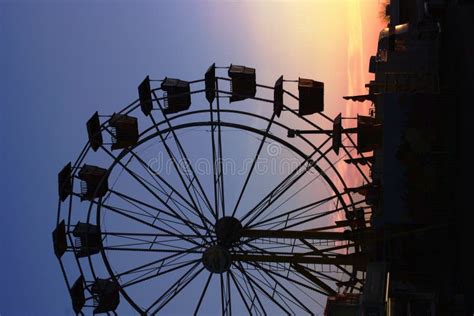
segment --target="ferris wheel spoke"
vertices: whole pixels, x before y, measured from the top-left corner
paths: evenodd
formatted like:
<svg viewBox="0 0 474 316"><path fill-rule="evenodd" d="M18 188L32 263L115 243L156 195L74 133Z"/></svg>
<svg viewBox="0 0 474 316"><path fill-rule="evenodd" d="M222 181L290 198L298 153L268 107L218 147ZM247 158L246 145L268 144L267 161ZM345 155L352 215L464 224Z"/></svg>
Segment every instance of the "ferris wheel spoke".
<svg viewBox="0 0 474 316"><path fill-rule="evenodd" d="M221 315L226 315L227 309L228 299L227 299L225 290L223 274L220 274L219 277L220 281L220 285L221 309Z"/></svg>
<svg viewBox="0 0 474 316"><path fill-rule="evenodd" d="M243 196L248 184L252 174L255 167L255 165L260 155L261 151L269 133L271 127L273 123L276 114L274 111L269 122L266 129L264 136L263 136L256 153L254 157L250 168L241 190L239 196L232 213L232 217L235 216L237 210Z"/></svg>
<svg viewBox="0 0 474 316"><path fill-rule="evenodd" d="M136 215L141 217L150 218L154 218L154 216L150 213L142 209L139 210L142 212L139 212L131 210L121 207L114 206L107 204L103 203L105 202L100 203L94 200L91 203L105 208L109 210L117 210L121 211L125 213ZM80 197L80 195L78 194L74 194L75 196Z"/></svg>
<svg viewBox="0 0 474 316"><path fill-rule="evenodd" d="M142 177L131 170L130 170L135 176L146 184L155 189L161 193L165 195L165 200L158 198L161 203L165 205L168 209L172 211L173 213L172 217L180 219L184 222L190 225L197 226L196 224L192 223L187 215L183 212L181 208L182 204L180 203L176 203L175 199L171 197L172 193L168 194L162 191L151 183ZM169 214L163 210L155 207L151 207L159 212L156 215L153 222L157 220L160 213ZM167 201L172 201L181 215L180 215L173 209L168 205ZM198 211L197 215L193 211L186 208L192 215L193 213L199 217L201 217ZM129 198L130 201L131 199L123 193L119 196ZM139 203L142 202L135 199L134 203ZM204 229L209 230L205 226ZM157 196L153 194L154 197L158 197ZM149 204L146 204L149 207ZM146 203L142 203L140 204L144 204ZM203 223L205 225L204 220Z"/></svg>
<svg viewBox="0 0 474 316"><path fill-rule="evenodd" d="M264 221L265 219L266 218L277 210L289 201L300 192L307 187L321 176L321 174L319 174L319 175L315 177L310 181L303 186L290 196L288 197L271 211L266 213L262 218L260 222L260 223ZM328 202L333 199L336 198L342 199L344 195L349 193L350 192L345 192L339 193L339 192L334 195L316 202L308 204L306 207L311 206L311 204L318 206L319 203L324 203ZM298 211L302 209L300 208L299 208L293 211ZM328 170L326 169L323 171L325 172ZM290 214L288 213L283 213L286 214ZM256 225L251 225L254 226Z"/></svg>
<svg viewBox="0 0 474 316"><path fill-rule="evenodd" d="M178 218L182 221L186 223L186 221L159 196L148 186L132 171L119 160L108 150L103 146L100 147L110 156L122 166L128 173L150 193L156 198L172 213ZM196 233L199 234L199 233L196 229L196 228L191 225L187 226ZM188 221L189 223L189 218Z"/></svg>
<svg viewBox="0 0 474 316"><path fill-rule="evenodd" d="M155 92L152 92L161 110L169 130L172 135L175 142L178 148L180 155L184 161L187 165L191 174L191 178L188 177L190 176L186 171L185 174L190 182L187 184L184 180L183 176L171 150L166 142L157 125L152 113L150 113L150 117L153 123L156 128L160 138L181 180L181 181L193 202L196 208L198 208L194 200L190 191L189 192L189 187L193 186L195 181L199 189L196 188L197 196L204 200L206 206L210 212L215 218L217 217L216 210L213 210L212 206L207 196L205 191L202 186L200 181L192 166L182 145L167 115L163 112L163 108L156 95Z"/></svg>
<svg viewBox="0 0 474 316"><path fill-rule="evenodd" d="M103 249L109 251L119 251L138 252L142 252L163 253L175 253L180 254L185 252L188 253L193 253L200 254L203 252L201 251L194 251L192 252L185 248L177 250L165 249L156 249L142 248L122 247L122 245L116 246L110 245L112 246L104 246Z"/></svg>
<svg viewBox="0 0 474 316"><path fill-rule="evenodd" d="M219 124L218 127L218 151L219 173L220 176L218 178L220 187L218 187L220 195L220 205L222 209L223 218L226 213L225 196L224 181L223 158L222 134L221 124ZM218 85L218 80L216 80L216 89L217 97L216 101L217 109L217 119L218 123L222 122L221 121L221 114L220 101Z"/></svg>
<svg viewBox="0 0 474 316"><path fill-rule="evenodd" d="M240 277L244 283L247 297L249 298L251 302L250 309L254 308L256 313L260 315L267 315L266 311L260 298L257 291L254 286L250 281L250 279L242 265L241 262L237 262L232 264L236 267L238 271L239 271L241 276ZM236 284L240 284L237 281Z"/></svg>
<svg viewBox="0 0 474 316"><path fill-rule="evenodd" d="M274 220L287 217L288 218L292 218L295 216L302 215L312 210L317 207L319 207L327 203L340 196L339 194L337 194L318 200L319 201L309 203L305 205L268 218L268 217L277 210L275 209L263 216L259 222L253 224L248 226L248 228L252 228L264 225L270 223Z"/></svg>
<svg viewBox="0 0 474 316"><path fill-rule="evenodd" d="M183 263L175 264L170 268L167 269L166 270L164 266L161 266L145 273L136 278L133 279L122 285L122 288L125 288L139 284L159 277L179 270L183 268L187 267L200 261L200 259L195 259L197 260L189 260ZM148 275L152 273L153 272L155 272L151 275Z"/></svg>
<svg viewBox="0 0 474 316"><path fill-rule="evenodd" d="M135 238L130 239L130 237L125 237L128 241L132 241L134 242L123 243L124 238L116 238L121 240L122 243L114 243L109 239L107 243L107 247L117 248L121 248L133 246L142 246L146 245L150 248L145 250L151 250L155 246L160 246L160 250L169 250L168 247L172 250L187 250L188 248L186 247L170 244L169 241L175 242L176 241L182 241L177 238L172 240L164 241L148 240L144 240L140 239L136 240ZM119 242L119 240L115 241Z"/></svg>
<svg viewBox="0 0 474 316"><path fill-rule="evenodd" d="M120 192L113 190L110 191L121 199L145 213L153 218L158 220L160 218L157 216L152 214L144 209L145 207L157 212L158 215L163 214L171 218L179 220L183 225L188 226L192 226L196 229L201 229L205 230L205 227L193 222L181 218L177 218L175 214L147 203L135 198ZM202 237L204 235L198 234Z"/></svg>
<svg viewBox="0 0 474 316"><path fill-rule="evenodd" d="M312 245L306 241L300 240L304 243L311 249L313 253L317 253L321 255L323 258L327 258L331 255L333 256L333 254L332 254L328 254L326 250L321 250ZM338 268L341 271L350 277L354 277L353 273L352 273L345 268L342 264L336 263L333 265Z"/></svg>
<svg viewBox="0 0 474 316"><path fill-rule="evenodd" d="M102 232L101 235L104 236L103 241L107 240L108 245L109 244L111 237L121 240L129 240L137 242L137 241L143 244L147 244L151 246L158 245L163 247L167 247L179 249L188 249L170 244L178 242L183 240L180 238L165 239L161 239L157 242L157 238L164 237L170 237L169 235L163 234L139 233L118 233ZM192 238L200 238L202 237L194 235L189 235L185 237ZM147 237L153 237L154 240L142 239ZM136 238L138 237L144 237L142 238Z"/></svg>
<svg viewBox="0 0 474 316"><path fill-rule="evenodd" d="M227 271L226 276L225 278L223 273L220 274L220 281L221 299L221 303L222 315L232 315L231 293L230 286L230 282L229 271Z"/></svg>
<svg viewBox="0 0 474 316"><path fill-rule="evenodd" d="M287 220L281 220L285 223L284 229L287 229L299 226L300 225L314 221L323 217L329 216L331 215L345 210L346 206L340 206L342 207L337 207L331 210L324 211L312 214L305 214L312 209L293 216ZM341 226L337 224L335 225L318 227L312 228L312 231L318 231L339 228L345 226ZM365 202L366 201L360 201L352 204L351 203L351 207L355 207ZM275 229L280 226L280 223L276 223L268 229ZM271 223L268 223L263 226L267 226Z"/></svg>
<svg viewBox="0 0 474 316"><path fill-rule="evenodd" d="M246 219L252 216L245 225L247 227L267 210L271 205L300 179L305 175L307 169L317 165L320 159L321 159L332 149L330 148L322 153L317 160L313 161L311 159L316 153L320 153L320 149L332 138L329 137L316 149L296 168L284 179L276 186L253 208L244 216L241 219L242 223ZM305 166L309 163L308 167Z"/></svg>
<svg viewBox="0 0 474 316"><path fill-rule="evenodd" d="M157 226L127 213L112 207L110 207L106 205L102 205L100 206L104 207L113 212L127 218L160 231L167 233L171 236L173 236L189 242L198 246L201 246L201 244L189 238L185 237L184 237L178 233L174 233L164 228L160 227Z"/></svg>
<svg viewBox="0 0 474 316"><path fill-rule="evenodd" d="M216 92L216 110L213 109L213 101L209 102L209 107L211 134L211 145L213 164L213 178L214 196L215 220L217 221L219 217L220 209L223 217L225 216L225 204L224 185L223 156L222 152L223 148L222 143L221 117L220 100L218 89L218 80L215 80ZM217 143L215 139L215 131L217 128ZM214 111L217 115L217 121L214 120Z"/></svg>
<svg viewBox="0 0 474 316"><path fill-rule="evenodd" d="M147 164L135 153L131 149L130 152L140 163L140 164L155 181L160 187L162 192L166 192L158 180L162 182L172 193L164 193L166 196L166 201L171 200L177 208L184 207L188 211L196 214L203 222L204 226L206 222L210 225L212 225L207 218L200 213L198 209L194 208L194 206L187 200L183 197L181 193L174 189L174 187ZM173 194L177 195L182 201L187 204L187 207L172 197ZM182 211L183 216L185 216Z"/></svg>
<svg viewBox="0 0 474 316"><path fill-rule="evenodd" d="M260 265L257 262L254 266L259 269L256 269L263 278L262 270L274 283L273 290L274 294L275 293L277 292L276 288L278 287L280 288L292 298L292 302L301 309L304 310L310 314L314 315L303 302L302 302L290 291L280 282L274 277L265 269ZM285 302L285 300L282 301Z"/></svg>
<svg viewBox="0 0 474 316"><path fill-rule="evenodd" d="M155 276L158 269L159 268L147 268L149 269L144 269L139 271L133 274L139 274L139 275L131 279L126 282L121 284L121 286L123 289L127 287L132 286L136 284L138 284L144 281L151 275Z"/></svg>
<svg viewBox="0 0 474 316"><path fill-rule="evenodd" d="M245 291L245 294L250 301L250 306L246 299L245 300L243 289L241 289L240 285L234 274L230 269L228 272L230 275L235 287L236 288L238 293L247 310L249 315L253 315L252 310L253 307L254 309L254 303L251 297Z"/></svg>
<svg viewBox="0 0 474 316"><path fill-rule="evenodd" d="M149 313L152 308L158 305L151 314L154 315L157 313L169 303L174 298L190 283L205 269L202 267L196 271L196 268L200 265L200 261L199 261L189 269L172 285L156 300L147 308L145 312Z"/></svg>
<svg viewBox="0 0 474 316"><path fill-rule="evenodd" d="M269 208L274 203L282 196L306 174L306 170L301 170L301 172L295 176L295 179L291 179L291 177L282 181L280 185L275 188L268 196L267 200L262 200L262 203L256 207L257 212L255 214L248 222L247 225L249 225L258 218L266 212ZM323 156L322 156L314 162L310 162L311 165L315 165ZM300 165L299 169L300 168L305 165ZM324 155L328 152L326 151L323 155Z"/></svg>
<svg viewBox="0 0 474 316"><path fill-rule="evenodd" d="M315 275L311 273L308 269L302 265L295 263L293 264L292 265L293 269L316 285L328 296L333 296L337 294L337 291L335 290L330 286Z"/></svg>
<svg viewBox="0 0 474 316"><path fill-rule="evenodd" d="M170 225L170 223L177 225L180 225L184 227L189 227L189 225L193 225L193 223L173 220L162 217L160 218L148 212L141 207L137 206L135 203L125 200L136 207L143 212L141 213L126 209L122 207L113 206L109 204L100 203L93 201L93 203L105 208L106 209L112 211L117 211L128 214L132 216L138 216L148 218L153 220L152 222L144 221L155 227L156 220L157 220L168 227L173 230L178 234L182 235L182 230L178 230L177 228ZM176 218L169 215L166 211L162 211L162 213L174 219ZM202 233L198 235L204 240ZM159 209L158 212L161 212Z"/></svg>
<svg viewBox="0 0 474 316"><path fill-rule="evenodd" d="M206 293L211 280L213 275L212 273L209 273L209 276L202 291L196 307L194 312L193 315L197 315Z"/></svg>
<svg viewBox="0 0 474 316"><path fill-rule="evenodd" d="M307 223L309 223L321 218L326 217L327 217L340 211L340 209L333 209L335 210L324 211L326 212L319 213L312 215L300 216L296 216L285 223L285 225L284 229L289 229L297 227ZM275 225L270 228L270 229L274 229L279 226ZM297 220L299 221L295 222L289 223L289 221L295 221Z"/></svg>
<svg viewBox="0 0 474 316"><path fill-rule="evenodd" d="M279 302L269 293L257 282L253 279L256 277L247 272L243 268L241 263L239 261L239 265L236 265L237 269L239 269L239 271L245 275L249 282L249 284L251 284L254 286L272 302L276 305L284 312L288 315L289 315L293 314L289 311Z"/></svg>
<svg viewBox="0 0 474 316"><path fill-rule="evenodd" d="M126 275L137 273L141 271L143 271L143 269L149 269L150 266L155 265L166 266L171 263L175 263L177 260L181 259L189 254L189 253L184 251L180 253L175 253L164 257L160 259L152 261L133 268L127 270L119 273L114 273L115 277L118 279ZM202 247L200 246L196 246L194 247L189 249L189 250L194 251Z"/></svg>
<svg viewBox="0 0 474 316"><path fill-rule="evenodd" d="M226 273L226 291L228 298L228 314L231 315L232 315L232 303L231 298L232 300L231 283L230 273L229 269Z"/></svg>
<svg viewBox="0 0 474 316"><path fill-rule="evenodd" d="M101 203L103 204L100 205L109 210L119 210L126 213L136 215L142 217L148 218L152 220L150 224L154 225L157 220L167 226L175 230L179 233L181 232L176 228L170 227L170 224L174 224L184 226L182 227L187 227L187 224L180 221L168 219L163 217L159 218L142 209L142 213L126 209L122 207L113 206L109 204ZM175 219L175 216L170 218ZM201 238L203 237L201 234ZM143 208L138 208L141 209Z"/></svg>
<svg viewBox="0 0 474 316"><path fill-rule="evenodd" d="M141 237L139 236L146 237L171 237L172 235L167 234L151 233L147 233L127 232L110 232L106 231L108 232L102 232L101 234L105 236L112 236L123 237L136 236ZM180 236L191 238L201 238L201 236L199 235L185 234L180 234ZM174 240L181 240L181 238L177 239Z"/></svg>
<svg viewBox="0 0 474 316"><path fill-rule="evenodd" d="M306 280L309 280L313 285L317 285L319 289L314 288L289 277L289 275L284 276L279 273L266 268L263 264L260 264L256 261L252 262L248 261L247 263L253 266L261 269L268 274L272 274L290 282L300 285L324 295L328 295L329 294L334 295L335 291L328 285L310 272L317 272L307 268L303 265L298 263L290 263L290 268L281 269L290 272L296 273L300 277ZM327 258L327 256L321 251L317 249L306 241L304 240L300 240L316 252ZM264 249L250 245L252 247L258 250L259 253L264 253L272 255L275 252L269 252L265 249ZM340 270L345 272L352 277L352 275L340 265L336 265ZM299 256L304 255L304 253L299 253Z"/></svg>
<svg viewBox="0 0 474 316"><path fill-rule="evenodd" d="M271 230L285 229L289 229L303 224L311 222L323 217L325 217L340 211L338 210L331 210L329 211L320 212L313 214L299 214L292 217L275 222L269 223L263 226ZM294 223L297 219L299 222Z"/></svg>
<svg viewBox="0 0 474 316"><path fill-rule="evenodd" d="M220 194L218 180L222 175L219 171L220 171L220 164L218 167L217 164L218 160L216 151L215 136L215 130L213 113L212 106L212 102L209 102L210 109L211 133L210 132L211 138L211 145L212 157L213 165L212 163L213 175L214 201L214 207L215 211L214 216L215 221L217 221L219 216L219 209L220 207L219 202L219 198ZM195 315L198 314L196 310Z"/></svg>
<svg viewBox="0 0 474 316"><path fill-rule="evenodd" d="M162 224L169 228L170 230L175 232L175 236L177 235L187 237L185 234L184 236L181 230L174 225L179 225L183 227L188 227L187 224L179 221L168 219L163 217L157 219L157 217L150 215L146 215L121 208L112 206L107 204L101 204L101 206L111 211L118 211L133 215L144 216L153 220L154 222L144 221L154 226L151 227L158 227L155 225L156 219ZM205 240L202 234L197 235L201 240ZM154 242L158 238L160 234L154 234L155 238ZM173 218L175 217L170 217Z"/></svg>

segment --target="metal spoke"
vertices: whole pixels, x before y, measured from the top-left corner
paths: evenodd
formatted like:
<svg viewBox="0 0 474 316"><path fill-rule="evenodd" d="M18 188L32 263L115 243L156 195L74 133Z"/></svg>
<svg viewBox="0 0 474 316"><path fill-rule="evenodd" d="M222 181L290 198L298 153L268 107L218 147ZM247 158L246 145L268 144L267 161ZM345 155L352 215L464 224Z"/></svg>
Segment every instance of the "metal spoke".
<svg viewBox="0 0 474 316"><path fill-rule="evenodd" d="M293 214L301 211L305 210L304 212L299 215L301 215L309 211L314 209L315 207L319 207L329 202L335 198L340 197L338 196L340 195L336 194L335 195L325 198L322 199L315 202L312 202L300 207L294 209L274 216L270 218L266 218L270 215L276 210L269 212L258 222L251 225L247 226L248 228L252 228L263 225L264 224L272 221L281 217L288 217Z"/></svg>
<svg viewBox="0 0 474 316"><path fill-rule="evenodd" d="M274 188L253 208L244 216L241 219L242 222L248 218L248 217L252 216L244 226L248 226L266 210L270 206L305 174L306 170L301 170L308 162L311 166L316 166L317 162L324 157L329 150L321 155L316 161L312 161L311 159L316 153L320 152L320 148L321 148L331 139L327 137L327 139L319 148L315 150L295 169L283 180ZM296 175L296 180L291 178ZM299 171L301 174L297 175Z"/></svg>
<svg viewBox="0 0 474 316"><path fill-rule="evenodd" d="M163 111L163 108L160 101L156 100L161 110L167 124L172 134L176 144L179 150L180 154L186 163L189 163L189 160L184 149L171 124L167 116ZM190 164L186 167L189 167L189 171L191 172L193 177L192 179L195 180L199 189L200 195L202 194L204 200L211 213L216 213L213 210L210 202L192 166ZM158 127L151 113L150 112L150 116L158 131ZM169 151L169 147L167 146L165 141L163 140L169 154L171 154L171 151ZM156 99L158 99L155 93L156 92L152 92ZM170 155L170 157L174 162L174 164L176 163ZM177 170L181 177L182 177L181 173ZM195 186L191 182L191 186ZM161 134L160 132L160 137L162 137Z"/></svg>
<svg viewBox="0 0 474 316"><path fill-rule="evenodd" d="M219 275L220 279L220 284L221 302L221 314L224 315L225 315L225 293L224 286L223 275L221 274Z"/></svg>
<svg viewBox="0 0 474 316"><path fill-rule="evenodd" d="M250 281L249 277L245 272L241 262L237 262L235 265L235 263L233 264L240 272L242 276L241 278L242 278L247 288L247 290L249 290L252 292L253 296L252 303L252 307L253 305L258 313L257 305L255 304L255 300L258 304L258 305L261 309L263 315L267 315L267 314L259 296L255 288L251 282Z"/></svg>
<svg viewBox="0 0 474 316"><path fill-rule="evenodd" d="M298 285L303 287L314 292L324 295L326 295L326 293L314 287L310 286L295 279L288 277L290 276L285 276L278 273L274 271L267 269L261 265L260 264L260 269L264 270L266 273L271 274L296 285ZM315 300L309 295L301 289L300 288L300 292L304 293L304 294L315 302L321 307L323 307L320 303ZM246 262L251 265L256 266L256 263L250 262Z"/></svg>
<svg viewBox="0 0 474 316"><path fill-rule="evenodd" d="M277 287L281 286L278 282L271 278L271 276L269 275L272 280L274 283L273 287L272 284L269 280L266 279L261 270L258 269L257 271L263 279L263 281L254 275L253 274L254 278L265 284L266 286L272 290L272 296L273 298L276 294L282 301L292 312L294 314L296 314L291 307L287 302L287 301L292 303L297 306L300 305L299 307L304 310L307 309L304 305L305 304L300 303L299 300L292 300L281 292L277 291ZM283 290L287 293L290 293L283 287L282 286ZM289 296L293 298L292 294Z"/></svg>
<svg viewBox="0 0 474 316"><path fill-rule="evenodd" d="M151 176L155 179L156 178L165 184L167 188L171 190L171 193L168 198L174 203L176 207L180 207L177 204L184 207L189 211L195 213L203 222L204 226L206 221L209 225L213 225L209 221L203 214L199 212L199 209L195 209L191 203L187 200L170 184L162 177L158 173L153 170L137 155L133 151L129 151L140 163ZM189 206L187 207L183 205L170 196L174 193L183 201ZM158 181L157 182L159 185Z"/></svg>
<svg viewBox="0 0 474 316"><path fill-rule="evenodd" d="M203 271L204 267L200 268L198 271L194 272L200 263L199 261L193 266L183 275L171 286L156 300L146 309L147 314L152 308L163 300L165 300L150 314L154 315L160 311L164 307L177 295L191 282Z"/></svg>
<svg viewBox="0 0 474 316"><path fill-rule="evenodd" d="M218 80L215 81L216 89L216 110L213 109L211 101L210 104L210 108L211 132L211 139L213 162L213 169L215 205L215 220L217 221L219 214L219 209L221 209L222 217L224 217L226 212L225 213L224 176L224 172L222 163L223 158L222 149L223 148L222 144L221 117L220 118L221 112L218 87ZM217 129L217 147L216 149L215 132L216 127ZM217 121L214 121L214 111L216 111L217 115Z"/></svg>
<svg viewBox="0 0 474 316"><path fill-rule="evenodd" d="M162 266L156 268L149 272L122 285L122 288L124 288L141 283L148 280L155 278L180 269L188 266L201 260L199 259L195 260L191 260L187 262L183 263L180 264L166 270L162 271L160 270L164 267ZM159 270L154 274L148 277L148 273L149 274L155 270Z"/></svg>
<svg viewBox="0 0 474 316"><path fill-rule="evenodd" d="M177 191L166 181L157 173L153 170L150 170L149 166L139 157L131 150L132 155L136 156L136 158L149 174L153 177L160 187L164 190L158 182L154 177L158 178L160 181L164 182L166 186L172 190L171 194L168 195L166 203L169 200L173 201L174 205L179 209L183 217L189 220L187 216L183 213L181 209L176 202L171 196L174 192L177 195L191 207L191 209L186 207L186 209L190 211L199 217L206 229L209 235L209 229L207 225L210 225L212 228L212 223L210 223L203 213L199 212L199 209L194 209L192 205ZM158 213L153 222L154 223L158 217ZM154 241L157 239L155 237ZM182 205L181 203L178 204Z"/></svg>
<svg viewBox="0 0 474 316"><path fill-rule="evenodd" d="M202 251L191 251L187 249L174 250L168 249L159 249L139 248L121 247L111 246L104 246L103 248L104 250L113 251L120 251L141 252L146 252L167 253L181 253L185 252L187 253L202 254Z"/></svg>
<svg viewBox="0 0 474 316"><path fill-rule="evenodd" d="M113 212L140 223L153 228L160 231L167 233L171 236L177 237L190 242L196 245L200 246L202 245L193 240L178 234L172 233L172 232L161 227L159 227L148 222L135 217L131 215L112 207L106 205L102 205L100 206L106 208L109 210ZM94 203L98 203L96 202L94 201Z"/></svg>
<svg viewBox="0 0 474 316"><path fill-rule="evenodd" d="M221 176L218 169L216 164L217 160L215 138L214 134L215 132L214 119L212 102L209 102L210 111L209 112L210 116L211 128L211 137L212 157L213 165L212 163L213 173L213 181L214 195L215 221L217 222L219 215L219 197L218 199L219 190L217 180L219 176Z"/></svg>
<svg viewBox="0 0 474 316"><path fill-rule="evenodd" d="M167 237L174 236L174 235L155 233L150 233L120 232L112 232L108 231L106 232L102 232L100 233L104 236L115 236L119 237L138 236L142 236L155 237L153 236L162 237ZM187 234L189 235L184 234L180 234L181 237L194 238L201 238L201 236L199 235L195 235Z"/></svg>
<svg viewBox="0 0 474 316"><path fill-rule="evenodd" d="M149 192L156 198L172 213L179 219L185 223L188 223L184 219L171 208L167 203L152 190L138 177L127 167L121 163L121 161L116 157L108 150L103 146L100 147L109 155L109 156L120 164L121 164L123 168ZM199 233L196 229L196 228L191 225L187 226L196 233L199 234Z"/></svg>
<svg viewBox="0 0 474 316"><path fill-rule="evenodd" d="M150 117L157 131L157 133L174 167L182 184L186 191L190 199L194 209L200 209L197 203L190 190L190 187L195 187L192 183L194 179L191 179L189 185L185 180L182 173L181 169L177 163L174 155L171 149L168 145L165 137L163 137L162 133L158 127L158 125L155 120L152 114L150 112ZM174 136L175 136L174 130L172 128L169 122L168 118L165 117L168 124L170 132L172 131ZM183 173L187 175L186 172ZM189 181L189 177L188 178ZM206 226L207 229L207 225Z"/></svg>
<svg viewBox="0 0 474 316"><path fill-rule="evenodd" d="M220 183L220 188L221 206L223 215L224 217L226 213L225 210L225 201L224 178L224 172L222 164L223 155L222 152L222 137L221 124L219 124L218 125L218 155L220 175L219 179L221 180ZM217 99L216 97L217 113L217 119L218 123L220 123L221 119L220 115L221 115L220 101L218 84L218 80L216 78L216 91Z"/></svg>
<svg viewBox="0 0 474 316"><path fill-rule="evenodd" d="M325 258L329 258L329 255L325 253L325 251L320 250L313 245L304 240L301 241L306 244L313 252L314 253L320 254L321 256ZM335 265L338 269L342 271L351 277L353 277L353 273L350 272L341 265L343 264L335 263Z"/></svg>
<svg viewBox="0 0 474 316"><path fill-rule="evenodd" d="M248 304L240 287L238 282L232 272L232 271L229 270L229 273L232 279L241 299L245 306L250 316L251 315L252 315L251 307ZM252 305L253 307L253 303L252 301Z"/></svg>
<svg viewBox="0 0 474 316"><path fill-rule="evenodd" d="M194 315L197 315L200 307L201 305L205 295L208 287L213 275L212 273L209 273L209 276L206 282L200 297L198 303L194 312Z"/></svg>
<svg viewBox="0 0 474 316"><path fill-rule="evenodd" d="M275 211L290 200L296 195L311 184L312 183L321 177L321 174L317 175L319 176L314 177L314 178L299 189L290 196L288 197L281 203L271 211L267 213L267 215L274 212ZM357 202L353 202L351 195L349 193L351 192L342 192L344 193L339 193L335 195L336 197L341 198L346 194L347 194L351 201L353 207ZM340 158L332 165L335 166L338 162L342 161L345 156L344 156ZM331 166L326 168L323 172L326 173L331 167ZM345 207L342 208L345 209ZM265 215L264 218L266 217Z"/></svg>
<svg viewBox="0 0 474 316"><path fill-rule="evenodd" d="M152 209L158 213L166 215L172 218L177 218L174 214L163 209L158 208L148 203L144 202L132 197L117 191L109 190L123 200L141 210L152 218L156 218L156 215L153 215L145 210L141 207L137 205L139 204L145 207ZM191 221L180 218L180 225L184 225L187 226L191 225L197 229L205 229L205 227ZM201 236L202 238L202 234L198 234Z"/></svg>
<svg viewBox="0 0 474 316"><path fill-rule="evenodd" d="M264 144L268 135L273 122L276 115L274 111L269 122L266 129L264 136L263 136L253 160L250 169L244 182L244 184L240 193L232 214L232 217L235 216L237 210L248 184L254 169L256 163L259 157Z"/></svg>
<svg viewBox="0 0 474 316"><path fill-rule="evenodd" d="M228 299L227 303L226 307L227 306L228 315L232 315L232 303L231 299L232 295L231 290L230 275L230 271L227 271L226 276L226 291Z"/></svg>
<svg viewBox="0 0 474 316"><path fill-rule="evenodd" d="M251 283L257 287L260 291L260 292L264 294L275 304L283 311L287 314L291 314L287 309L276 300L273 298L271 294L270 294L262 288L262 286L257 283L252 277L251 279L251 275L244 271L246 270L242 268L241 265L239 266L236 265L237 269L238 269L246 276L250 283Z"/></svg>
<svg viewBox="0 0 474 316"><path fill-rule="evenodd" d="M184 252L172 254L163 258L147 263L131 269L125 271L114 275L117 278L121 278L119 277L129 274L134 273L142 269L146 268L155 264L159 264L160 263L163 265L165 261L170 260L168 261L173 262L178 259L183 257L188 254L187 253L183 251ZM189 250L193 251L200 248L201 247L197 246L192 248Z"/></svg>

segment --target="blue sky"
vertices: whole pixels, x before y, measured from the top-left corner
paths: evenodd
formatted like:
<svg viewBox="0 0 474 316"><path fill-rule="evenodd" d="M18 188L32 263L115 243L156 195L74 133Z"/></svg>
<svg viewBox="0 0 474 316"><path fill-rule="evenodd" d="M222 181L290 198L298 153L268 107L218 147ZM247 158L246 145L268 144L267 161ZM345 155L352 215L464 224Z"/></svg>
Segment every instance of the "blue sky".
<svg viewBox="0 0 474 316"><path fill-rule="evenodd" d="M336 100L340 113L345 105L338 99L347 89L345 66L347 58L346 48L342 46L348 26L339 21L333 44L340 49L340 63L330 57L335 51L291 33L314 27L306 36L315 38L318 32L328 31L321 23L296 19L303 9L280 5L269 11L260 3L254 6L247 3L225 3L189 1L137 2L86 1L81 3L69 1L21 1L17 2L0 2L0 90L2 115L0 121L2 151L0 155L1 169L2 208L0 212L2 258L0 262L0 282L2 286L0 298L0 315L71 315L70 301L51 244L51 232L55 226L57 201L57 172L67 162L76 158L86 139L85 122L96 109L109 114L136 98L136 87L147 74L157 77L169 76L190 79L198 78L212 62L222 65L233 63L257 67L259 81L270 84L282 73L295 77L299 74L327 81L334 87L327 92L329 100ZM328 10L329 2L323 1L309 13ZM315 61L311 52L319 49L320 60ZM293 19L283 31L281 21Z"/></svg>
<svg viewBox="0 0 474 316"><path fill-rule="evenodd" d="M164 3L158 6L145 1L134 6L124 2L112 6L109 1L95 3L27 2L0 4L1 42L1 92L3 113L1 117L2 210L0 214L3 225L2 238L1 282L4 286L0 298L0 315L63 315L71 313L70 302L51 245L51 232L55 224L57 201L57 172L66 162L75 158L86 140L85 123L91 113L100 108L104 112L110 112L136 98L136 87L146 74L167 75L194 77L214 61L238 59L243 64L251 57L233 50L232 45L219 47L209 42L205 16L194 14L195 8L182 4Z"/></svg>

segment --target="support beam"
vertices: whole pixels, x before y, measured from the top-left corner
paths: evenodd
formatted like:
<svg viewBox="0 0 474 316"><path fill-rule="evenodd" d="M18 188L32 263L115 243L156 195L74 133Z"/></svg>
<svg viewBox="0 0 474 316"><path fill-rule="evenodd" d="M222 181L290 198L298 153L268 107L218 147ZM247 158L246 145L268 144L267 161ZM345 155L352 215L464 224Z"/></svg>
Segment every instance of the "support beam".
<svg viewBox="0 0 474 316"><path fill-rule="evenodd" d="M305 267L299 264L292 264L292 267L298 272L314 283L322 289L329 295L333 296L337 294L337 291L334 290L328 285L322 281L316 276L308 271Z"/></svg>
<svg viewBox="0 0 474 316"><path fill-rule="evenodd" d="M232 254L230 258L234 261L261 262L275 262L279 263L302 264L316 264L339 265L344 265L365 266L367 262L366 258L360 254L338 255L321 257L319 256L288 255L281 255L267 254L263 255L245 254Z"/></svg>
<svg viewBox="0 0 474 316"><path fill-rule="evenodd" d="M242 237L259 238L284 238L305 239L328 240L346 240L350 238L350 234L345 232L326 232L306 231L284 230L267 230L247 229L243 229L241 232Z"/></svg>

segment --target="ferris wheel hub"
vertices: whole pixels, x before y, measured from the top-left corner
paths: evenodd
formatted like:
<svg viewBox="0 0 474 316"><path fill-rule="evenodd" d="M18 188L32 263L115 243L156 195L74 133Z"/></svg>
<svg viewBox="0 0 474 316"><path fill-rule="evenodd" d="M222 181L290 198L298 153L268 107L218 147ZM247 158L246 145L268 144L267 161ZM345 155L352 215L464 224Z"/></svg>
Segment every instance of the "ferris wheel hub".
<svg viewBox="0 0 474 316"><path fill-rule="evenodd" d="M239 241L242 235L242 225L238 219L230 216L226 216L221 218L216 222L215 227L215 231L217 239L219 244L227 248L229 248L235 243Z"/></svg>
<svg viewBox="0 0 474 316"><path fill-rule="evenodd" d="M202 257L202 262L205 268L209 271L213 273L218 273L220 274L229 270L232 262L231 257L229 250L222 246L218 245L214 245L206 249Z"/></svg>

